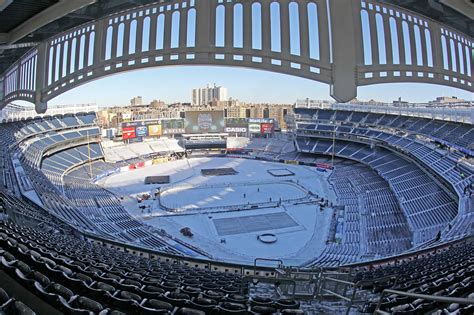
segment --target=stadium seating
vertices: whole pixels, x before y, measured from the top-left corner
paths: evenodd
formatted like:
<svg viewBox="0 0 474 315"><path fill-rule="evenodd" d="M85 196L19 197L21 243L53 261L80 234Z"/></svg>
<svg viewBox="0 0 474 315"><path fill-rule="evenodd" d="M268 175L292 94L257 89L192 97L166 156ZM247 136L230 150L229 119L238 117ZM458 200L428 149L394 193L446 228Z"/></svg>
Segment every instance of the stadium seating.
<svg viewBox="0 0 474 315"><path fill-rule="evenodd" d="M474 244L469 242L451 248L442 252L412 261L402 262L396 265L378 268L368 271L361 270L355 274L354 281L367 280L375 280L372 285L365 288L374 292L380 292L384 289L391 289L413 293L439 296L456 297L466 297L474 300ZM370 299L366 304L362 312L373 313L378 303L381 302L381 310L390 312L394 314L426 314L438 311L432 314L472 314L474 310L474 305L461 305L457 304L443 305L433 301L411 298L405 296L389 295L381 301L377 298ZM385 279L382 281L375 281L378 279Z"/></svg>
<svg viewBox="0 0 474 315"><path fill-rule="evenodd" d="M356 124L366 125L389 128L395 128L430 137L434 140L439 139L451 144L457 146L471 150L474 150L474 132L471 125L462 123L457 123L431 119L414 117L400 116L389 114L384 114L344 111L339 111L324 109L314 109L296 108L295 113L299 115L301 119L319 121L326 123L333 121L342 122L350 122Z"/></svg>
<svg viewBox="0 0 474 315"><path fill-rule="evenodd" d="M116 310L127 313L154 314L242 314L248 312L267 313L270 308L272 313L291 314L290 309L299 309L299 303L288 299L270 299L256 296L252 297L227 292L231 290L237 292L246 291L241 286L242 281L239 275L200 270L185 266L166 263L112 250L88 243L80 239L59 232L53 233L6 223L0 223L1 266L2 270L47 303L64 312L76 314L82 313L111 314ZM6 303L13 303L0 289L0 297L5 303L2 307L10 307ZM27 306L17 303L18 308Z"/></svg>
<svg viewBox="0 0 474 315"><path fill-rule="evenodd" d="M382 148L375 150L370 149L367 145L337 140L334 149L336 155L359 161L369 165L381 176L387 181L398 199L400 206L404 211L411 229L414 233L414 243L416 244L433 239L435 235L455 217L457 210L456 202L424 173L413 164ZM325 154L331 154L333 149L333 142L329 140L298 137L297 144L302 152Z"/></svg>
<svg viewBox="0 0 474 315"><path fill-rule="evenodd" d="M81 168L87 161L103 159L103 151L96 138L100 133L98 128L93 125L95 114L82 115L67 116L42 121L38 119L28 123L14 123L5 125L6 134L5 143L10 138L13 144L18 143L18 147L13 146L12 150L19 153L20 159L32 185L42 202L52 213L61 217L81 229L104 236L109 235L124 242L137 242L144 247L179 255L181 251L168 245L166 241L169 237L158 231L151 231L146 227L128 214L114 195L90 183L90 168L96 175L102 168L94 169L100 164L94 163L93 167ZM66 177L66 173L74 168L85 173L75 179L75 174ZM103 163L99 165L112 169L121 165L110 165ZM52 121L56 124L61 129L53 129ZM93 143L87 145L88 140Z"/></svg>
<svg viewBox="0 0 474 315"><path fill-rule="evenodd" d="M250 294L242 284L242 274L213 272L139 256L86 242L84 234L170 255L182 255L190 252L205 256L202 250L174 239L163 230L152 229L130 216L121 204L118 197L91 182L91 178L127 164L105 162L95 114L84 114L49 117L0 125L0 208L3 214L0 221L0 257L1 271L49 305L64 313L79 314L120 314L117 312L147 314L299 314L303 311L297 301ZM321 255L308 262L311 267L343 266L353 263L372 260L438 246L472 235L473 209L461 211L461 203L467 199L465 188L474 182L474 171L468 162L474 141L474 130L465 124L412 117L345 111L297 109L300 118L294 144L289 145L276 139L249 142L248 149L254 150L258 159L277 160L286 154L296 160L310 162L329 162L332 154L336 155L335 168L329 179L338 200L326 246ZM357 268L351 282L367 280L372 283L363 288L370 299L363 307L362 312L374 312L382 289L390 289L432 295L473 298L473 245L469 241L421 259L398 262L394 265L374 268ZM431 312L438 314L472 314L472 306L448 305L391 295L381 299L382 310L400 314L413 314ZM0 288L0 313L32 314L36 307L12 297ZM154 154L162 144L139 144L130 159L144 161L140 153ZM21 197L23 190L36 193L40 202ZM16 178L15 168L20 166L24 175Z"/></svg>
<svg viewBox="0 0 474 315"><path fill-rule="evenodd" d="M5 290L0 287L0 312L3 314L9 314L30 315L35 314L35 312L21 301L11 297L5 292Z"/></svg>

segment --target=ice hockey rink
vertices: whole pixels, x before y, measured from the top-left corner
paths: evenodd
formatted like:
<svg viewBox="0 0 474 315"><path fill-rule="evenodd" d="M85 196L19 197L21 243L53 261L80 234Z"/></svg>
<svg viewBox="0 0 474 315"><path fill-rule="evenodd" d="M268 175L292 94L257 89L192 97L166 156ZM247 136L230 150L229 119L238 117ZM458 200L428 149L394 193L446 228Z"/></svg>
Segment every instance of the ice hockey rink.
<svg viewBox="0 0 474 315"><path fill-rule="evenodd" d="M330 172L322 172L313 167L239 158L219 157L204 157L178 160L121 173L100 180L98 184L117 195L131 215L156 228L166 230L169 234L205 251L215 259L233 262L253 264L255 258L263 257L282 260L287 264L300 265L318 256L325 247L333 211L331 207L320 208L320 199L324 198L330 202L336 202L335 195L327 180ZM235 175L211 176L202 176L201 169L220 169L225 168L235 170ZM146 176L169 176L170 184L145 185ZM262 242L258 237L263 235L272 235L273 241L269 243ZM151 198L138 203L137 199L144 194L149 194ZM181 229L187 228L193 233L192 237L183 235ZM159 189L160 195L154 195Z"/></svg>

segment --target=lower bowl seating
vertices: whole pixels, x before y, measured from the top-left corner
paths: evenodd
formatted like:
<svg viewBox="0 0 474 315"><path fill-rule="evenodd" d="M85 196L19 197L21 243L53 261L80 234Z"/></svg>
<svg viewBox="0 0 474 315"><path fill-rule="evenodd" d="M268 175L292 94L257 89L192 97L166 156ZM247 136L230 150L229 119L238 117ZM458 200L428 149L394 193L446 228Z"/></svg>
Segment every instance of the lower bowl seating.
<svg viewBox="0 0 474 315"><path fill-rule="evenodd" d="M297 308L299 303L287 299L274 300L262 297L242 295L241 278L237 275L206 271L144 258L94 245L67 234L58 232L49 233L42 230L18 226L11 223L0 223L0 256L1 268L12 278L47 304L63 313L72 314L188 314L193 315L218 314L272 314L280 312L287 308ZM0 290L0 303L7 314L35 314L25 304L10 298ZM191 280L186 278L188 274L194 274Z"/></svg>

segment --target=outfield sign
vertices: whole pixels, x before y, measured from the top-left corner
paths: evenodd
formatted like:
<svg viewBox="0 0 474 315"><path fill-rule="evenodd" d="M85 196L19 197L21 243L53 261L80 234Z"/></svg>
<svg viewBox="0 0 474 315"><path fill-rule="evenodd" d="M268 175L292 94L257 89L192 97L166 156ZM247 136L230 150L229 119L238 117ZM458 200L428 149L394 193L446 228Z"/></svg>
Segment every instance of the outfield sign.
<svg viewBox="0 0 474 315"><path fill-rule="evenodd" d="M269 124L274 124L274 119L268 118L248 118L249 125L251 123L260 124L264 123Z"/></svg>
<svg viewBox="0 0 474 315"><path fill-rule="evenodd" d="M148 134L150 137L154 137L161 136L162 134L162 126L158 124L154 125L149 125L148 128Z"/></svg>
<svg viewBox="0 0 474 315"><path fill-rule="evenodd" d="M225 123L226 127L225 128L225 132L228 133L247 133L248 131L248 119L246 118L226 118Z"/></svg>
<svg viewBox="0 0 474 315"><path fill-rule="evenodd" d="M132 139L136 138L136 134L135 127L123 127L122 130L122 139L126 140L131 139Z"/></svg>
<svg viewBox="0 0 474 315"><path fill-rule="evenodd" d="M148 137L156 137L161 136L161 124L159 120L150 120L146 121L142 121L122 122L122 138L125 140Z"/></svg>
<svg viewBox="0 0 474 315"><path fill-rule="evenodd" d="M252 133L256 133L260 134L261 130L260 124L250 123L249 124L249 132Z"/></svg>
<svg viewBox="0 0 474 315"><path fill-rule="evenodd" d="M274 124L272 123L263 123L259 126L261 126L261 134L270 134L274 132Z"/></svg>
<svg viewBox="0 0 474 315"><path fill-rule="evenodd" d="M146 126L137 126L136 129L136 136L139 137L147 137L148 135L148 127Z"/></svg>
<svg viewBox="0 0 474 315"><path fill-rule="evenodd" d="M226 127L225 130L226 133L247 133L247 127Z"/></svg>
<svg viewBox="0 0 474 315"><path fill-rule="evenodd" d="M181 134L185 133L184 124L184 119L168 119L164 120L161 120L161 122L162 134L166 135L175 134Z"/></svg>

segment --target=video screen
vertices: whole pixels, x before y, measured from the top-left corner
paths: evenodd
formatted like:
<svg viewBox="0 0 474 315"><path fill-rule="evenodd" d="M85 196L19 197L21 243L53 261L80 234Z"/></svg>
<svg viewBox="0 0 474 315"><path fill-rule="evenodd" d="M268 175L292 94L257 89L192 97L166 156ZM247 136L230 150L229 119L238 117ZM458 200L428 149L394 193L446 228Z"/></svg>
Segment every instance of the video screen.
<svg viewBox="0 0 474 315"><path fill-rule="evenodd" d="M187 111L185 114L185 132L191 134L217 133L221 133L224 132L225 121L224 120L224 111Z"/></svg>

